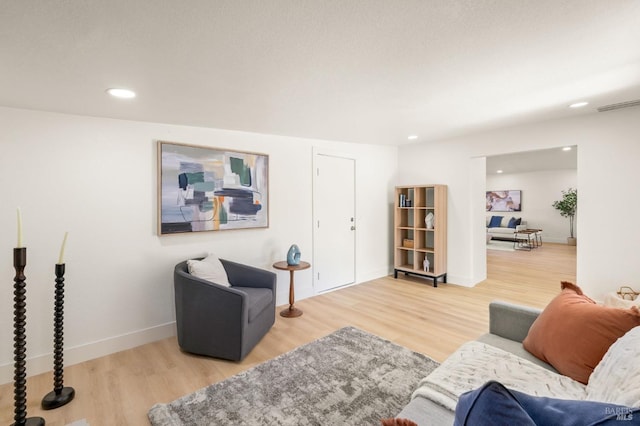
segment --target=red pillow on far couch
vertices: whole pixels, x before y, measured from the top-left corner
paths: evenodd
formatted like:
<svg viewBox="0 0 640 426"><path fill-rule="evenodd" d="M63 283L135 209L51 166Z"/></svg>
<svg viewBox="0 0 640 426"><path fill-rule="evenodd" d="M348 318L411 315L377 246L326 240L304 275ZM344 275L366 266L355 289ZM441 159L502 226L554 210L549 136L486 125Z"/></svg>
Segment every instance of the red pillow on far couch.
<svg viewBox="0 0 640 426"><path fill-rule="evenodd" d="M538 358L550 364L562 374L570 377L584 384L588 383L589 377L608 349L615 341L631 329L640 324L640 310L635 306L629 309L616 308L599 305L584 294L578 285L562 281L560 294L554 298L534 322L523 342L524 348Z"/></svg>

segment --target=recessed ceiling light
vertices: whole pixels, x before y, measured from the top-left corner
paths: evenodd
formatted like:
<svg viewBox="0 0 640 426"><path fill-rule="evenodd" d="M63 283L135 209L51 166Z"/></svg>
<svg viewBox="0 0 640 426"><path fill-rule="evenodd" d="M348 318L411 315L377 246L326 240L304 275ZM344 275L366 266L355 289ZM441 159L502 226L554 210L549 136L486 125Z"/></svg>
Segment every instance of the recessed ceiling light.
<svg viewBox="0 0 640 426"><path fill-rule="evenodd" d="M588 102L578 102L570 105L570 108L579 108L588 105Z"/></svg>
<svg viewBox="0 0 640 426"><path fill-rule="evenodd" d="M499 173L503 173L503 170L497 170L496 173L501 174Z"/></svg>
<svg viewBox="0 0 640 426"><path fill-rule="evenodd" d="M409 137L408 135L408 140L414 140L418 139L418 136L416 135L410 135Z"/></svg>
<svg viewBox="0 0 640 426"><path fill-rule="evenodd" d="M570 151L572 148L568 146L567 147L563 147L562 150L565 151Z"/></svg>
<svg viewBox="0 0 640 426"><path fill-rule="evenodd" d="M128 99L134 98L136 97L136 93L128 89L118 88L110 88L105 91L112 96L119 98Z"/></svg>

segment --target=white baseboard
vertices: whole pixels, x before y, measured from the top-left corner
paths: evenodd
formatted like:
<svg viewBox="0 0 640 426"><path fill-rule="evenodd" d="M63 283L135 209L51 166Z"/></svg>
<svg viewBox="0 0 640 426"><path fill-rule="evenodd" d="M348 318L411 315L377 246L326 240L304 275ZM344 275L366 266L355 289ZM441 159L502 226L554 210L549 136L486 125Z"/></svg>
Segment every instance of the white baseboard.
<svg viewBox="0 0 640 426"><path fill-rule="evenodd" d="M383 268L378 268L377 270L367 271L361 274L356 281L358 284L370 281L387 276L393 273L393 269L389 270L388 266Z"/></svg>
<svg viewBox="0 0 640 426"><path fill-rule="evenodd" d="M542 239L543 246L545 242L554 243L563 244L567 245L567 241L566 237L564 238L545 238L544 233L543 236L543 241Z"/></svg>
<svg viewBox="0 0 640 426"><path fill-rule="evenodd" d="M345 288L357 285L380 278L390 275L388 274L385 269L380 269L380 270L364 275L364 279L360 278L352 283L347 284L337 287L326 290L320 291L308 297L312 297L317 295L329 293L338 290L345 289Z"/></svg>
<svg viewBox="0 0 640 426"><path fill-rule="evenodd" d="M110 354L128 349L176 335L176 329L175 322L171 322L165 324L109 338L102 340L64 349L64 365L69 366ZM48 353L39 355L27 359L27 373L29 377L53 370L53 353ZM0 384L8 383L13 381L14 369L14 363L0 365Z"/></svg>
<svg viewBox="0 0 640 426"><path fill-rule="evenodd" d="M476 281L466 276L465 277L448 274L447 275L447 282L453 285L457 285L470 288L473 287L483 280L477 281Z"/></svg>

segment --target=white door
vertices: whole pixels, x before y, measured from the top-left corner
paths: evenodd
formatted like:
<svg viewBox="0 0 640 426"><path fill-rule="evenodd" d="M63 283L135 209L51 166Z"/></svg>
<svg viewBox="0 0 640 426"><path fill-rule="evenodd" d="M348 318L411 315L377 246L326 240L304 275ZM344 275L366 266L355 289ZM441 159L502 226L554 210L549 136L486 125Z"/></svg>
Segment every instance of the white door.
<svg viewBox="0 0 640 426"><path fill-rule="evenodd" d="M314 188L313 199L314 221L314 288L317 293L329 290L355 282L355 234L356 230L355 215L355 160L331 155L315 154L314 159Z"/></svg>

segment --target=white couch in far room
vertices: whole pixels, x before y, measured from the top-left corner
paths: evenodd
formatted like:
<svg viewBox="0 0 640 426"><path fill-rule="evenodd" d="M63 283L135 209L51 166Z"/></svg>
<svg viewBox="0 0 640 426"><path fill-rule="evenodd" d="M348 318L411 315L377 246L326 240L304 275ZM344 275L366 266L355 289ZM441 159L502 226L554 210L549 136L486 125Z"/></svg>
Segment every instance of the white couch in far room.
<svg viewBox="0 0 640 426"><path fill-rule="evenodd" d="M527 223L520 217L516 217L508 215L503 216L501 215L492 215L486 217L487 235L487 240L489 240L489 235L493 239L502 239L513 240L515 232L527 229ZM502 218L493 220L494 216Z"/></svg>

